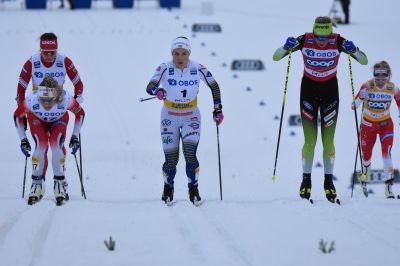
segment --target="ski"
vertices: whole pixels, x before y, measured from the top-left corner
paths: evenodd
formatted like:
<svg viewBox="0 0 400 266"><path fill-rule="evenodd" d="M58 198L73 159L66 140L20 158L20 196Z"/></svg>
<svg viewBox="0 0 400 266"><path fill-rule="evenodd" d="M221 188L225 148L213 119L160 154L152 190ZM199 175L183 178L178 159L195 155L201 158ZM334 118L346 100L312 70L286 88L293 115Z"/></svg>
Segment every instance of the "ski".
<svg viewBox="0 0 400 266"><path fill-rule="evenodd" d="M335 203L339 205L341 205L341 203L339 199L338 198L330 200L328 198L328 201L334 204Z"/></svg>
<svg viewBox="0 0 400 266"><path fill-rule="evenodd" d="M202 200L198 200L196 199L192 202L194 206L198 207L202 205L203 201Z"/></svg>

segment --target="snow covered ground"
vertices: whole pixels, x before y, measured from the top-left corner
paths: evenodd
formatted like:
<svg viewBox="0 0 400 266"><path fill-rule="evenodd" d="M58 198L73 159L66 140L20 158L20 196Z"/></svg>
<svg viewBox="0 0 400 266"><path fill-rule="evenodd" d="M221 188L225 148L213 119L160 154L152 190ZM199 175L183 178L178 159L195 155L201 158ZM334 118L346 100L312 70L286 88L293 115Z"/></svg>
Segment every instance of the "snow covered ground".
<svg viewBox="0 0 400 266"><path fill-rule="evenodd" d="M260 0L246 1L217 0L212 2L214 9L213 15L202 13L203 1L183 0L182 9L169 11L156 8L154 3L140 3L140 9L116 10L107 7L73 11L67 10L28 11L10 7L0 11L0 46L3 53L0 65L3 95L0 99L1 138L0 165L2 172L0 191L0 266L51 265L263 265L361 265L396 264L400 258L398 235L400 228L400 200L385 200L382 184L371 186L375 193L365 200L356 186L354 197L350 198L350 176L353 170L356 148L354 113L350 110L351 94L347 57L342 55L338 71L341 101L336 137L336 187L343 206L334 205L326 201L323 191L323 167L313 168L313 206L298 197L301 173L302 132L300 127L288 127L288 115L298 114L299 89L303 66L300 53L293 54L287 95L276 182L271 182L279 122L273 118L280 114L287 60L272 62L272 53L290 36L296 36L310 30L315 17L329 13L332 1L290 0L284 2ZM45 197L39 204L29 207L21 197L24 163L12 117L16 105L14 101L19 74L24 61L38 49L38 38L42 33L53 31L59 36L60 50L73 60L83 79L86 116L82 131L83 171L87 200L82 199L75 163L70 154L67 160L67 177L69 181L71 200L61 207L55 207L52 189L52 170L48 170ZM175 189L176 204L169 209L160 200L162 189L161 167L163 158L158 126L161 103L156 100L140 103L137 98L146 97L145 87L156 66L170 58L170 43L173 37L187 35L192 41L192 58L207 66L221 85L225 119L220 128L223 198L220 202L219 194L216 128L212 120L212 103L210 90L203 83L198 100L202 113L202 135L198 152L201 169L199 190L205 202L201 207L194 207L188 200L183 156L178 166ZM351 25L338 27L336 31L357 44L369 56L370 66L362 66L353 60L355 90L370 77L372 64L384 58L392 65L394 83L399 81L400 62L397 51L399 38L393 30L397 24L400 2L393 0L380 1L358 0L351 3ZM259 72L232 72L229 67L233 59L262 59L267 69ZM224 32L191 34L191 25L200 22L220 23ZM393 107L396 136L392 154L395 167L400 165L397 109ZM335 243L335 251L324 255L319 249L319 239ZM373 157L373 168L382 168L380 146L377 142ZM111 236L116 242L116 250L110 253L102 242ZM318 139L314 163L322 162L322 144ZM28 166L26 196L30 186L30 168ZM400 189L397 183L394 188L397 195ZM73 88L68 79L66 89Z"/></svg>

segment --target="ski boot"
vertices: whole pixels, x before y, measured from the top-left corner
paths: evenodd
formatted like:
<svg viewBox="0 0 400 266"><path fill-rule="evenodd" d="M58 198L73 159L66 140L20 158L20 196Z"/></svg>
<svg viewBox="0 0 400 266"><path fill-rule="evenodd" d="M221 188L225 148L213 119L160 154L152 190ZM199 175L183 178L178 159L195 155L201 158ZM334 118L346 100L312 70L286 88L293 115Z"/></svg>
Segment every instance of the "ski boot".
<svg viewBox="0 0 400 266"><path fill-rule="evenodd" d="M335 203L336 198L337 196L335 187L332 180L333 176L332 174L327 174L325 175L324 184L324 189L326 196L327 200L333 203Z"/></svg>
<svg viewBox="0 0 400 266"><path fill-rule="evenodd" d="M169 184L164 183L164 188L163 193L161 198L168 206L172 205L173 199L174 187Z"/></svg>
<svg viewBox="0 0 400 266"><path fill-rule="evenodd" d="M370 170L371 166L370 162L364 162L364 160L362 165L362 169L361 173L359 175L359 180L361 185L362 191L365 197L368 197L367 183L370 178ZM366 165L367 164L369 165Z"/></svg>
<svg viewBox="0 0 400 266"><path fill-rule="evenodd" d="M62 185L66 183L65 179L55 179L57 178L55 175L54 184L54 192L56 203L57 206L61 206L64 202L65 201L67 196L65 195L67 194L65 189L67 188ZM68 198L69 200L69 197Z"/></svg>
<svg viewBox="0 0 400 266"><path fill-rule="evenodd" d="M361 184L362 191L365 197L368 197L368 195L367 182L362 181L360 182Z"/></svg>
<svg viewBox="0 0 400 266"><path fill-rule="evenodd" d="M32 183L30 192L28 200L28 205L32 205L36 203L42 199L45 192L44 181L44 177L42 176L32 176Z"/></svg>
<svg viewBox="0 0 400 266"><path fill-rule="evenodd" d="M309 200L311 195L311 190L312 186L311 179L311 174L303 174L303 179L300 188L300 196L302 199L306 199Z"/></svg>
<svg viewBox="0 0 400 266"><path fill-rule="evenodd" d="M394 179L388 179L390 180L385 181L385 194L386 198L390 199L394 199L395 197L394 193L392 192L393 180Z"/></svg>
<svg viewBox="0 0 400 266"><path fill-rule="evenodd" d="M189 191L188 192L190 201L195 205L198 206L201 204L201 198L199 194L198 187L198 185L194 185L189 187Z"/></svg>

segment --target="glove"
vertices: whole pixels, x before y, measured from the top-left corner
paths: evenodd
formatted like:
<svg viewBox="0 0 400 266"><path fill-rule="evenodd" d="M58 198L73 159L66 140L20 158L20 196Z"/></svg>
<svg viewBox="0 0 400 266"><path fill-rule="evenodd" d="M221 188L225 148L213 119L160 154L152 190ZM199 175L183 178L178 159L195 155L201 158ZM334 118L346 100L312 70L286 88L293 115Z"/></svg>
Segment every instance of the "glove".
<svg viewBox="0 0 400 266"><path fill-rule="evenodd" d="M160 88L161 89L158 89L156 93L156 97L160 100L165 100L166 98L165 92L166 93L164 89Z"/></svg>
<svg viewBox="0 0 400 266"><path fill-rule="evenodd" d="M364 99L368 99L368 93L367 89L362 89L364 90L361 90L359 95L359 99L364 100Z"/></svg>
<svg viewBox="0 0 400 266"><path fill-rule="evenodd" d="M222 110L222 105L218 105L221 107L214 108L213 115L213 119L216 123L218 127L222 122L224 118L224 116Z"/></svg>
<svg viewBox="0 0 400 266"><path fill-rule="evenodd" d="M72 154L76 155L75 154L79 149L80 148L80 144L78 138L74 135L72 135L70 141L69 146L72 150L71 154Z"/></svg>
<svg viewBox="0 0 400 266"><path fill-rule="evenodd" d="M74 95L74 99L80 104L83 103L84 99L82 95Z"/></svg>
<svg viewBox="0 0 400 266"><path fill-rule="evenodd" d="M31 147L29 142L27 138L25 138L21 140L21 142L20 147L22 152L26 157L30 157L29 151L31 151Z"/></svg>
<svg viewBox="0 0 400 266"><path fill-rule="evenodd" d="M288 37L285 44L284 44L283 48L286 50L292 49L296 47L298 44L298 40L293 37Z"/></svg>
<svg viewBox="0 0 400 266"><path fill-rule="evenodd" d="M352 41L347 41L347 40L343 42L342 46L345 50L345 51L349 53L353 53L356 52L356 47Z"/></svg>
<svg viewBox="0 0 400 266"><path fill-rule="evenodd" d="M22 118L23 123L24 127L25 132L27 129L28 123L27 122L27 118L25 114Z"/></svg>

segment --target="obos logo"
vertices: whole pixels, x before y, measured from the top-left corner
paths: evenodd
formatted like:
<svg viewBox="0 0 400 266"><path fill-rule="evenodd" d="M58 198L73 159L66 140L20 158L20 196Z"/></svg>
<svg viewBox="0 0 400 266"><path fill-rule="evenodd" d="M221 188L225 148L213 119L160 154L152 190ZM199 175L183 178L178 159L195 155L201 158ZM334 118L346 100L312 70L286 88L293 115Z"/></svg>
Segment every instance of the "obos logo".
<svg viewBox="0 0 400 266"><path fill-rule="evenodd" d="M384 99L391 100L392 96L387 94L373 93L369 93L368 96L369 99Z"/></svg>
<svg viewBox="0 0 400 266"><path fill-rule="evenodd" d="M174 79L168 79L168 82L170 86L176 86L177 85L177 81Z"/></svg>
<svg viewBox="0 0 400 266"><path fill-rule="evenodd" d="M191 86L196 85L198 84L198 80L183 80L185 81L180 80L178 83L179 86Z"/></svg>
<svg viewBox="0 0 400 266"><path fill-rule="evenodd" d="M35 77L38 78L43 78L43 73L39 72L34 72Z"/></svg>
<svg viewBox="0 0 400 266"><path fill-rule="evenodd" d="M308 57L309 56L315 56L315 52L314 51L310 49L306 49L305 51Z"/></svg>
<svg viewBox="0 0 400 266"><path fill-rule="evenodd" d="M329 60L319 61L308 59L306 60L308 65L315 67L329 67L333 65L334 65L335 61L336 60Z"/></svg>
<svg viewBox="0 0 400 266"><path fill-rule="evenodd" d="M54 78L55 77L60 77L64 76L64 73L62 72L56 72L52 73L46 73L46 76L50 76Z"/></svg>

